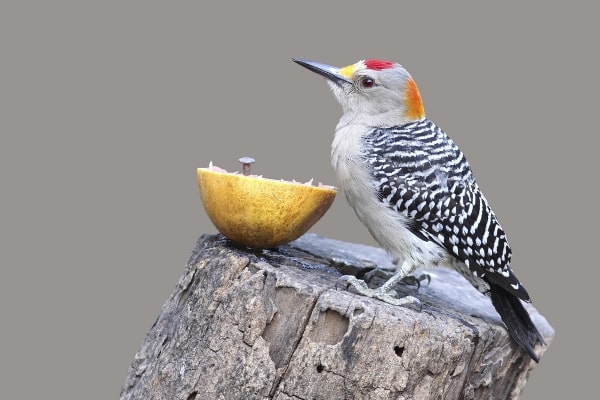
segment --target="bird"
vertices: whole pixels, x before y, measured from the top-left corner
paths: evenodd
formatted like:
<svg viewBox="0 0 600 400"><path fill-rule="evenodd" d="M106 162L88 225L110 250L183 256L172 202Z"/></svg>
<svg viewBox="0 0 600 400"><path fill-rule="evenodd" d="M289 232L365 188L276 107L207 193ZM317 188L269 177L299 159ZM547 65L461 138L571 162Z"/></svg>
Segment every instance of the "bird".
<svg viewBox="0 0 600 400"><path fill-rule="evenodd" d="M340 280L355 288L358 293L396 305L420 303L414 296L397 297L393 287L398 281L415 281L412 274L417 268L446 267L457 271L480 292L490 299L512 338L534 361L540 362L535 350L537 343L546 344L522 302L531 303L530 296L511 268L512 252L505 232L477 183L466 156L446 133L426 116L421 94L413 78L403 66L396 62L377 59L362 60L344 67L337 67L313 61L293 58L294 62L324 77L343 112L335 129L331 150L331 160L339 186L358 218L366 227L376 242L397 260L395 274L378 288L372 289L362 280L352 276L342 276Z"/></svg>

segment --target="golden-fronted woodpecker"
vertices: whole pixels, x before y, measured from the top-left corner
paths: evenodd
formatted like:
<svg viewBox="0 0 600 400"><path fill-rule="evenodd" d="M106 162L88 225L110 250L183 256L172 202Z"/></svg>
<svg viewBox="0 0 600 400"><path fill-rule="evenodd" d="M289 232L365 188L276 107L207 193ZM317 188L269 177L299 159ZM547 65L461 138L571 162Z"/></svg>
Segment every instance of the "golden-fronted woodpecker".
<svg viewBox="0 0 600 400"><path fill-rule="evenodd" d="M483 294L488 295L515 342L537 362L536 343L546 344L520 300L530 302L530 296L510 268L511 252L505 233L476 182L467 159L446 133L425 116L424 107L417 85L405 68L394 62L378 60L366 60L341 68L310 61L296 59L292 60L326 78L335 97L343 108L343 114L335 130L331 155L338 182L351 206L377 242L398 260L396 273L378 289L370 289L363 281L351 276L343 276L342 280L355 287L359 293L398 305L419 301L411 296L396 298L392 287L400 280L406 279L417 267L445 266L455 269Z"/></svg>

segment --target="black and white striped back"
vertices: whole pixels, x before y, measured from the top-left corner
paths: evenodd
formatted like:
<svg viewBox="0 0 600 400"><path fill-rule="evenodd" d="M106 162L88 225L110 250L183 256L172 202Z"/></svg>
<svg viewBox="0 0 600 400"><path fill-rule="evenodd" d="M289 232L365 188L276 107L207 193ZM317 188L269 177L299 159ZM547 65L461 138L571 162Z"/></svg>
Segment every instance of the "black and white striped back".
<svg viewBox="0 0 600 400"><path fill-rule="evenodd" d="M529 296L510 269L511 251L505 234L477 184L466 157L444 131L427 118L398 127L386 128L375 128L366 133L363 138L364 157L370 168L379 200L405 217L408 221L411 232L424 241L433 241L466 265L474 276L499 285L525 301L529 301Z"/></svg>

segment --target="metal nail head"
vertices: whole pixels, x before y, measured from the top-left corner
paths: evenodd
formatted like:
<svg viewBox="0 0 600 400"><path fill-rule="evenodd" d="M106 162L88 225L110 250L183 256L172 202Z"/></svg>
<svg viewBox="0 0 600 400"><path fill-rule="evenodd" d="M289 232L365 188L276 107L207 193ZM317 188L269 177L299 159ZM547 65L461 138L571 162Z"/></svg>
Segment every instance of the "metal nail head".
<svg viewBox="0 0 600 400"><path fill-rule="evenodd" d="M251 164L255 162L255 159L254 159L250 157L240 157L238 161L243 164L242 165L242 171L244 176L245 176L249 175L251 167Z"/></svg>

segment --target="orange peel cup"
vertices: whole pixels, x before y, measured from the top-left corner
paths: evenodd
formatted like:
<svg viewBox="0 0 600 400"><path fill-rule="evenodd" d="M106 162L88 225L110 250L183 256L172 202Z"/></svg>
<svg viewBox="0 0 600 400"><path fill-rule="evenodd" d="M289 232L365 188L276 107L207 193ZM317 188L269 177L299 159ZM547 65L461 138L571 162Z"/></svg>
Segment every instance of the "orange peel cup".
<svg viewBox="0 0 600 400"><path fill-rule="evenodd" d="M244 164L244 174L228 172L211 164L209 168L197 168L197 178L201 201L208 216L219 232L231 240L248 247L259 249L271 248L291 242L306 233L328 210L334 201L337 191L334 187L325 185L313 186L312 181L304 183L270 179L252 175L246 175L249 171L249 165Z"/></svg>

